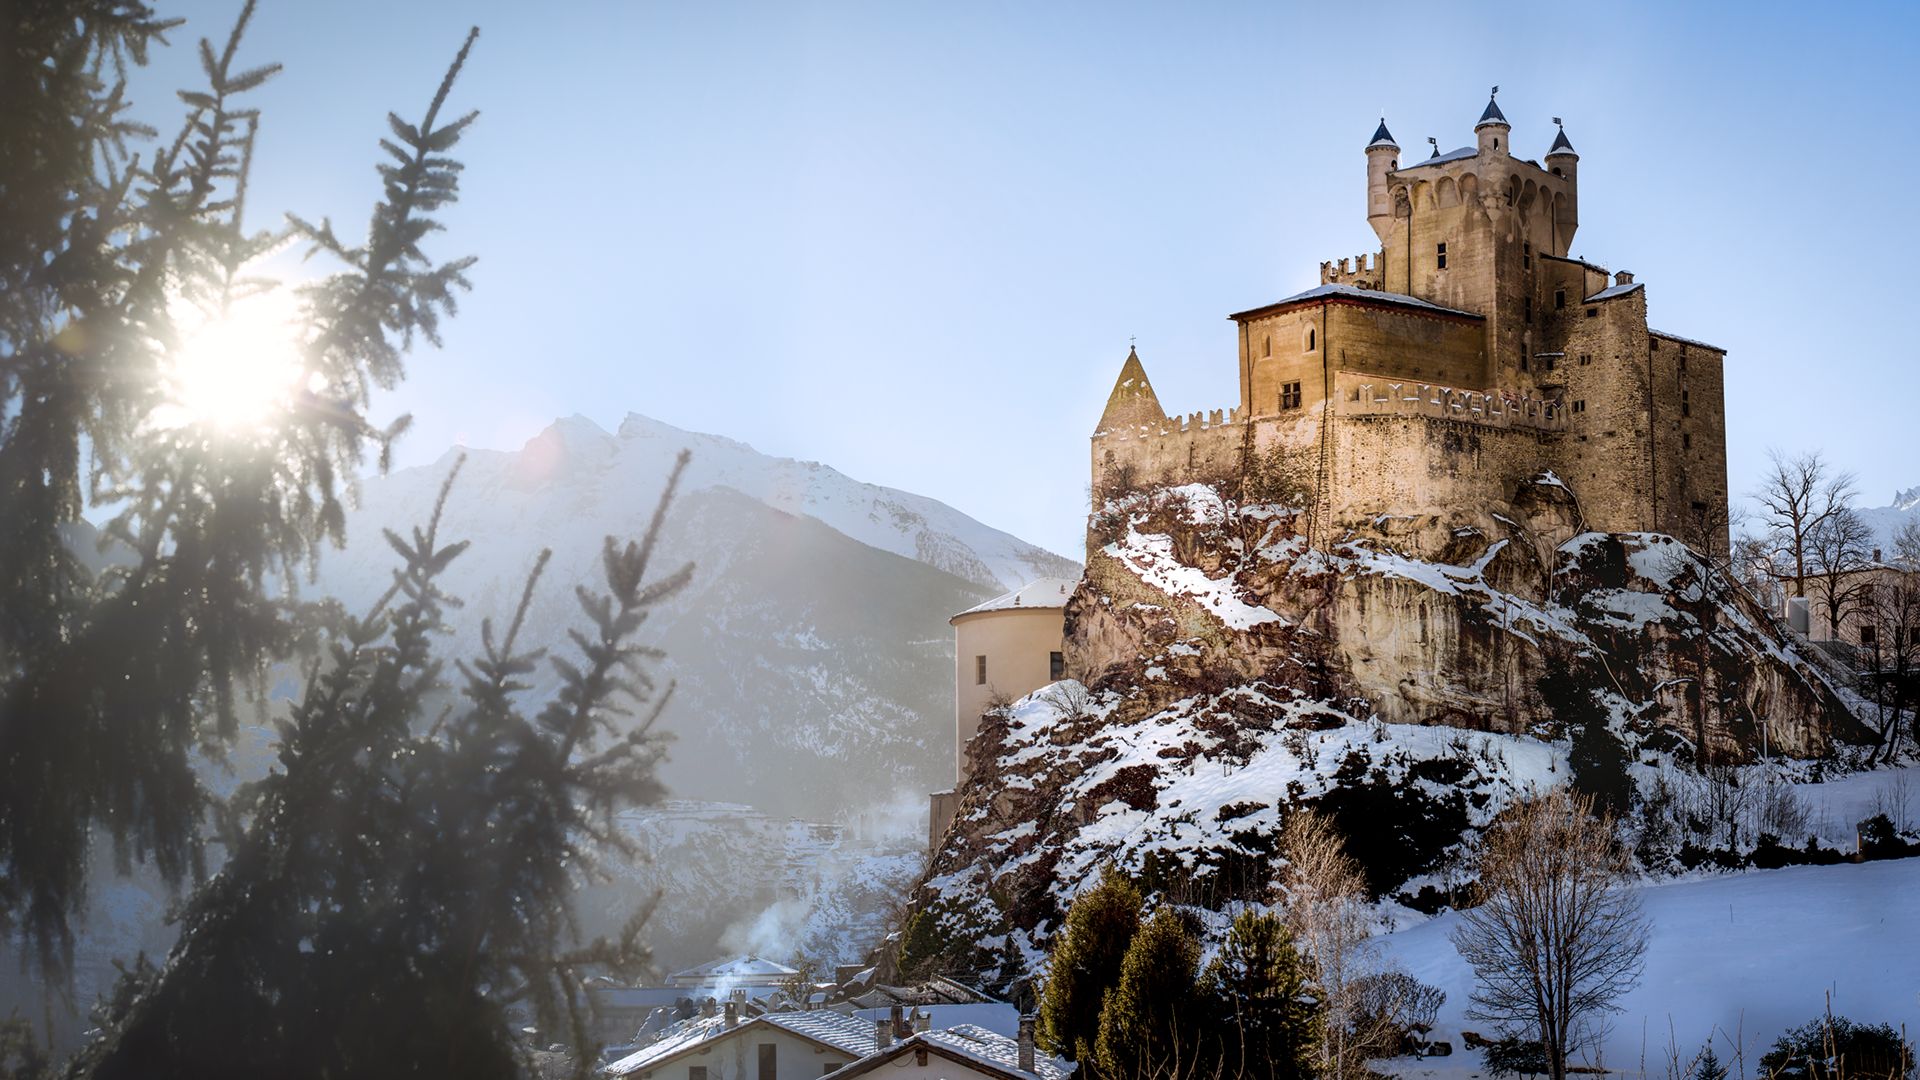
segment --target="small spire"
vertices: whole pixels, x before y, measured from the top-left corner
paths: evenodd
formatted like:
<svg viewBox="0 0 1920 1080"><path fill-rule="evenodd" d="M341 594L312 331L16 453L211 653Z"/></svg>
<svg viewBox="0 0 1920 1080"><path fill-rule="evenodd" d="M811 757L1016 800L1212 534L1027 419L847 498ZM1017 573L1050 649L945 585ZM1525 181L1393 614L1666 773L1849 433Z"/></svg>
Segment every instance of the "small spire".
<svg viewBox="0 0 1920 1080"><path fill-rule="evenodd" d="M1433 148L1430 157L1436 158L1439 157L1437 138L1429 136L1427 140Z"/></svg>
<svg viewBox="0 0 1920 1080"><path fill-rule="evenodd" d="M1368 150L1378 148L1399 149L1393 138L1385 125L1384 116L1382 116L1378 127L1367 147Z"/></svg>
<svg viewBox="0 0 1920 1080"><path fill-rule="evenodd" d="M1566 155L1577 156L1565 132L1562 120L1558 117L1554 117L1553 122L1560 127L1547 156Z"/></svg>
<svg viewBox="0 0 1920 1080"><path fill-rule="evenodd" d="M1491 124L1495 124L1505 127L1511 127L1497 104L1497 94L1500 88L1496 85L1492 89L1488 105L1475 125L1476 129Z"/></svg>

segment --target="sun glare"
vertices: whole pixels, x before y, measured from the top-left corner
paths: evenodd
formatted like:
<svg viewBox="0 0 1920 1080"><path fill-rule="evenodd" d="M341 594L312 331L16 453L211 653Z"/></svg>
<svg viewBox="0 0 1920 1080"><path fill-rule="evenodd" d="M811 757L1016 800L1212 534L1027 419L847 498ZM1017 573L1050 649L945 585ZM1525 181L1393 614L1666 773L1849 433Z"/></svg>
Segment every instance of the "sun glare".
<svg viewBox="0 0 1920 1080"><path fill-rule="evenodd" d="M234 434L263 428L287 408L301 380L302 370L293 300L282 291L251 296L231 304L224 318L203 318L199 325L183 320L190 329L169 366L165 384L167 403L155 416L164 427L203 426Z"/></svg>

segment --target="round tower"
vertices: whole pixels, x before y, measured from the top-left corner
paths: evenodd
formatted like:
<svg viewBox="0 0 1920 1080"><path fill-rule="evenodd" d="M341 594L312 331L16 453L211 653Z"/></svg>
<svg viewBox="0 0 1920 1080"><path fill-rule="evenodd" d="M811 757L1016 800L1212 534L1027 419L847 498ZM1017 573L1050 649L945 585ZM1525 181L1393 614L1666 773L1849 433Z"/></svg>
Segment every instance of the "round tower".
<svg viewBox="0 0 1920 1080"><path fill-rule="evenodd" d="M1499 87L1494 86L1488 104L1475 126L1478 155L1483 157L1510 154L1509 134L1510 125L1497 105L1497 95Z"/></svg>
<svg viewBox="0 0 1920 1080"><path fill-rule="evenodd" d="M1557 246L1561 248L1560 254L1564 254L1578 225L1577 202L1577 165L1579 158L1565 132L1559 117L1553 119L1559 129L1545 159L1547 171L1566 180L1566 189L1561 200L1557 202L1555 218Z"/></svg>
<svg viewBox="0 0 1920 1080"><path fill-rule="evenodd" d="M1397 160L1400 149L1387 129L1383 117L1366 149L1368 175L1367 202L1368 219L1383 241L1391 221L1391 202L1389 190L1389 174L1397 168Z"/></svg>

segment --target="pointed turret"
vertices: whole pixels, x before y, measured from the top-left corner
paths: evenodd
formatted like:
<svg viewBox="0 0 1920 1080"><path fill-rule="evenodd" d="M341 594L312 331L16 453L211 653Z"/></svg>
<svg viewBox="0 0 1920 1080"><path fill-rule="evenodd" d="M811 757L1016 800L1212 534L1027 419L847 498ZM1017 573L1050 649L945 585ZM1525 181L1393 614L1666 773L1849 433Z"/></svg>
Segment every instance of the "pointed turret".
<svg viewBox="0 0 1920 1080"><path fill-rule="evenodd" d="M1166 416L1148 379L1135 349L1131 347L1096 430L1095 435L1117 431L1137 429L1143 425L1153 426L1165 422Z"/></svg>
<svg viewBox="0 0 1920 1080"><path fill-rule="evenodd" d="M1396 169L1400 149L1389 132L1382 117L1372 139L1365 149L1368 174L1368 215L1377 232L1385 227L1390 215L1388 175Z"/></svg>
<svg viewBox="0 0 1920 1080"><path fill-rule="evenodd" d="M1497 105L1497 95L1499 87L1494 86L1488 104L1475 126L1478 154L1483 157L1510 153L1510 148L1504 143L1511 126Z"/></svg>
<svg viewBox="0 0 1920 1080"><path fill-rule="evenodd" d="M1490 125L1498 125L1504 127L1511 127L1497 104L1497 97L1498 87L1494 86L1489 102L1476 124L1476 129Z"/></svg>
<svg viewBox="0 0 1920 1080"><path fill-rule="evenodd" d="M1578 157L1564 130L1565 126L1561 125L1547 155L1549 159L1562 156ZM1559 119L1555 118L1556 125L1560 124Z"/></svg>

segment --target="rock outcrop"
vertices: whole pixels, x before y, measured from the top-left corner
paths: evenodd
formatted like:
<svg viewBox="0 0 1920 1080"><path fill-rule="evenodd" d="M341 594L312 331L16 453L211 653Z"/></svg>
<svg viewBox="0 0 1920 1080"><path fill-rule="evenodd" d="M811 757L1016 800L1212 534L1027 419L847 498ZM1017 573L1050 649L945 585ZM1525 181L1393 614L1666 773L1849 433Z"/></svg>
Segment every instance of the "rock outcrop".
<svg viewBox="0 0 1920 1080"><path fill-rule="evenodd" d="M1567 779L1571 723L1603 726L1629 768L1750 761L1758 755L1821 757L1861 732L1838 689L1797 651L1770 616L1684 545L1664 535L1577 532L1578 506L1561 481L1545 473L1497 511L1417 519L1383 517L1319 549L1307 546L1302 512L1276 505L1238 505L1200 483L1148 491L1107 503L1091 519L1087 573L1066 611L1069 681L1044 689L985 721L968 752L972 771L952 827L914 903L938 917L957 965L1009 982L1032 970L1073 891L1103 862L1114 860L1163 894L1208 909L1272 896L1279 825L1291 805L1318 805L1341 819L1377 893L1421 906L1442 902L1453 862L1473 833L1518 794ZM1542 689L1555 680L1592 699L1575 710Z"/></svg>

